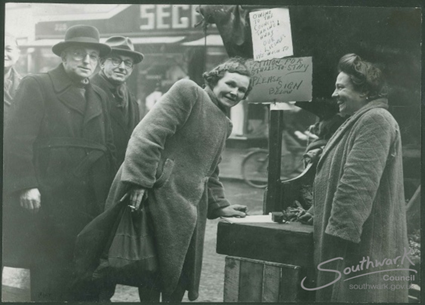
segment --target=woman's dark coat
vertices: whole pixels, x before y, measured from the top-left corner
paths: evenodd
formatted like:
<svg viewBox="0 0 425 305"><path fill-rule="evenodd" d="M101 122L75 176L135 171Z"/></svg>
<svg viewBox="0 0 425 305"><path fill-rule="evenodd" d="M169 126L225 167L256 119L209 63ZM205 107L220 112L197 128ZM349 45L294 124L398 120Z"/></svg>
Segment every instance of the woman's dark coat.
<svg viewBox="0 0 425 305"><path fill-rule="evenodd" d="M368 103L349 118L335 133L326 145L317 165L317 172L314 184L314 220L315 266L333 259L320 268L335 270L318 272L316 287L321 287L337 280L331 285L316 291L316 301L327 302L407 302L407 280L385 280L384 276L405 276L409 273L404 269L409 268L410 259L404 255L409 252L407 237L402 164L402 150L399 126L387 109L387 99L378 99ZM377 266L376 261L386 264L381 267ZM336 270L341 274L342 278L338 280ZM391 289L391 285L401 285L396 289ZM374 265L367 263L369 259ZM362 259L367 260L361 264Z"/></svg>
<svg viewBox="0 0 425 305"><path fill-rule="evenodd" d="M139 107L136 99L125 84L123 85L128 97L128 104L124 111L127 112L128 117L127 122L122 108L118 107L114 97L107 80L98 73L91 79L91 83L99 87L104 90L108 97L107 107L110 118L116 152L116 157L118 168L124 160L126 149L132 132L140 121L140 116Z"/></svg>
<svg viewBox="0 0 425 305"><path fill-rule="evenodd" d="M103 210L109 187L113 177L112 164L112 156L113 152L112 135L105 108L106 94L97 87L90 85L85 86L85 96L88 103L84 102L80 91L73 85L62 65L47 73L27 76L22 80L10 112L10 117L5 132L6 167L5 172L5 191L17 197L25 189L38 188L41 194L41 210L35 215L45 232L37 242L41 248L46 240L57 240L59 244L54 249L60 249L63 243L73 243L76 236L86 224ZM36 234L30 228L26 228L29 233ZM14 202L19 206L19 200ZM21 213L28 213L22 209Z"/></svg>

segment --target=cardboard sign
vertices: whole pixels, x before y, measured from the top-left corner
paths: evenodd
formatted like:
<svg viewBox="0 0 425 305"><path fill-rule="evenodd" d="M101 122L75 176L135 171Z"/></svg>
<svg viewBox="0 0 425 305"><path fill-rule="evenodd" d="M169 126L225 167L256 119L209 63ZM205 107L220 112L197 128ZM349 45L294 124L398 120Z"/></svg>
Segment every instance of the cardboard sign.
<svg viewBox="0 0 425 305"><path fill-rule="evenodd" d="M312 57L305 57L295 58L291 58L275 59L263 61L249 61L246 63L252 74L253 88L247 99L251 103L267 103L278 102L301 101L312 101Z"/></svg>
<svg viewBox="0 0 425 305"><path fill-rule="evenodd" d="M289 9L285 8L274 8L276 9L262 10L250 13L250 20L252 36L254 60L259 61L276 58L280 58L293 55L293 50Z"/></svg>

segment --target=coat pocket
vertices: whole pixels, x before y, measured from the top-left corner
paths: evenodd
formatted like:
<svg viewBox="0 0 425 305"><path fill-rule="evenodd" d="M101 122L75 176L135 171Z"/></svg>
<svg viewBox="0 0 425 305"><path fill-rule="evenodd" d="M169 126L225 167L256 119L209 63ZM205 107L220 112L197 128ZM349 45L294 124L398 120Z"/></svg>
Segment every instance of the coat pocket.
<svg viewBox="0 0 425 305"><path fill-rule="evenodd" d="M166 160L163 167L162 172L156 181L153 186L155 188L159 188L163 186L168 180L170 177L174 167L174 161L170 159L166 159Z"/></svg>

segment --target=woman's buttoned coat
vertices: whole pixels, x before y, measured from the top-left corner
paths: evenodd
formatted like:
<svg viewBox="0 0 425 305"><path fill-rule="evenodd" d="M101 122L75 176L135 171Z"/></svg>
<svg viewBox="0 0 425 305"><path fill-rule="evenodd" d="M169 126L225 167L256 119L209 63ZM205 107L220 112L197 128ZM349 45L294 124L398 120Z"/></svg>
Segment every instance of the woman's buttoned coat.
<svg viewBox="0 0 425 305"><path fill-rule="evenodd" d="M402 161L402 150L399 126L387 109L387 99L378 99L369 102L349 118L335 133L326 145L317 165L317 172L314 183L314 228L315 266L326 269L318 272L316 287L325 287L316 291L316 301L327 302L407 302L407 281L400 278L407 275L410 261L407 254L409 250L407 238ZM399 285L398 289L392 289L390 285ZM396 276L395 280L387 281L392 276Z"/></svg>
<svg viewBox="0 0 425 305"><path fill-rule="evenodd" d="M218 106L215 98L211 91L202 89L191 80L180 80L157 102L153 108L136 127L129 142L125 160L116 176L107 201L107 206L112 206L126 193L132 184L148 189L148 205L154 225L154 233L158 254L162 287L163 293L172 293L181 277L186 288L189 292L189 300L197 299L201 271L204 237L207 218L214 209L230 205L224 196L223 187L218 178L218 166L226 139L230 134L232 126L230 121Z"/></svg>

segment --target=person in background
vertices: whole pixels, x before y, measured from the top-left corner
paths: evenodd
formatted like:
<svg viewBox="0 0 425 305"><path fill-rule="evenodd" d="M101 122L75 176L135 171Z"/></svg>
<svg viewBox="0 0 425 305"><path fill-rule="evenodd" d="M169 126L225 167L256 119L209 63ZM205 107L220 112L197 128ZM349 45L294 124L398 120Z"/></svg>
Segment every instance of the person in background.
<svg viewBox="0 0 425 305"><path fill-rule="evenodd" d="M203 74L206 86L204 90L191 80L179 80L160 99L157 104L142 120L135 129L130 139L125 159L113 182L106 204L107 209L114 207L126 194L129 198L129 203L135 210L139 210L143 198L147 195L147 200L142 203L147 206L152 221L159 267L157 274L145 279L146 285L142 285L141 289L146 291L145 301L159 301L160 293L164 302L181 302L186 291L190 300L197 300L201 270L206 220L222 216L229 217L246 217L246 206L238 205L230 205L224 194L224 189L219 179L218 165L221 159L221 153L232 128L231 122L226 115L226 111L237 104L248 95L252 87L250 73L243 60L233 58Z"/></svg>
<svg viewBox="0 0 425 305"><path fill-rule="evenodd" d="M7 119L8 117L8 112L11 105L17 89L22 77L16 70L13 66L18 62L20 56L20 52L17 41L15 37L9 33L5 33L4 59L4 118Z"/></svg>
<svg viewBox="0 0 425 305"><path fill-rule="evenodd" d="M97 67L100 56L106 56L110 51L110 47L99 42L99 32L95 27L84 25L71 26L66 32L64 41L55 44L52 48L53 53L62 59L61 64L52 71L26 76L22 80L9 113L10 117L5 127L5 137L7 161L5 172L5 191L17 197L15 204L20 205L22 213L32 213L36 219L35 227L24 223L20 223L34 241L34 247L30 253L32 260L30 269L31 275L31 301L69 301L92 300L97 294L93 287L73 287L71 283L73 275L73 258L76 236L86 224L103 210L109 187L113 178L114 150L112 139L112 133L106 109L107 95L99 88L91 84L89 78Z"/></svg>
<svg viewBox="0 0 425 305"><path fill-rule="evenodd" d="M93 84L98 86L106 92L108 96L108 112L110 117L114 138L117 162L117 170L124 159L125 153L129 139L133 130L140 120L139 108L135 97L129 90L126 81L131 75L136 65L142 61L145 56L141 53L135 51L132 41L128 37L118 36L114 36L107 39L105 43L111 47L112 51L106 56L101 58L100 67L100 71L90 80Z"/></svg>
<svg viewBox="0 0 425 305"><path fill-rule="evenodd" d="M316 300L322 302L408 302L408 289L403 277L407 278L410 259L407 235L402 162L402 149L399 126L388 110L387 91L382 71L375 65L362 59L354 54L347 54L340 59L338 67L339 71L332 96L337 102L341 116L348 117L327 142L318 162L313 192L313 219L315 248L314 259L317 270L316 293ZM400 289L384 288L389 282L385 280L386 276L396 278L389 283ZM381 285L379 289L369 288L354 289L365 284ZM385 265L381 262L388 259Z"/></svg>
<svg viewBox="0 0 425 305"><path fill-rule="evenodd" d="M153 92L149 94L146 98L146 110L149 111L150 111L162 95L163 94L161 88L161 84L160 82L155 85L155 88Z"/></svg>
<svg viewBox="0 0 425 305"><path fill-rule="evenodd" d="M32 220L31 215L22 213L21 208L12 196L7 195L3 189L2 220L2 231L3 235L2 244L2 272L5 266L16 268L21 268L28 269L29 265L30 255L25 247L32 241L26 229L20 224L25 223L30 226ZM5 32L4 59L4 102L3 123L9 118L9 110L12 104L17 89L22 78L14 67L20 56L20 52L16 38L12 34ZM28 271L19 271L23 278L28 276ZM3 163L6 163L7 161L4 155ZM7 146L7 142L4 142L4 146Z"/></svg>

